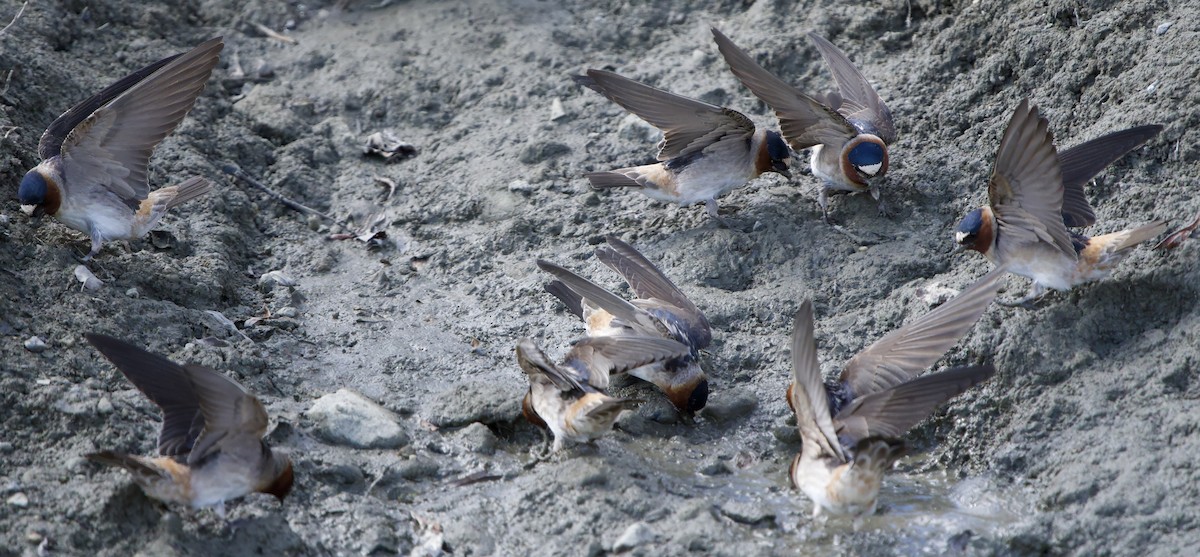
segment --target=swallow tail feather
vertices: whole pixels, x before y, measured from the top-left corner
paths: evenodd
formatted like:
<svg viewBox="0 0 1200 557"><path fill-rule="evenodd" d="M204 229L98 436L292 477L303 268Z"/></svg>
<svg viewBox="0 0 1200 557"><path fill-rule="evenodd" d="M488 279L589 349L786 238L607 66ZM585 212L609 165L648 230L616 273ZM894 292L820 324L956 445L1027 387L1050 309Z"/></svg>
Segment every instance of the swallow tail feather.
<svg viewBox="0 0 1200 557"><path fill-rule="evenodd" d="M877 437L872 437L859 441L855 446L852 466L861 473L867 471L881 475L893 466L895 461L902 457L905 451L905 445L901 441Z"/></svg>
<svg viewBox="0 0 1200 557"><path fill-rule="evenodd" d="M173 186L161 188L150 193L149 197L154 200L156 204L163 203L165 210L170 210L182 204L202 196L210 192L212 188L212 182L199 176L194 176L181 183Z"/></svg>
<svg viewBox="0 0 1200 557"><path fill-rule="evenodd" d="M594 189L602 189L626 187L658 189L657 185L651 180L653 173L651 169L657 169L660 165L655 164L641 167L632 167L619 169L611 171L597 172L590 173L586 175Z"/></svg>

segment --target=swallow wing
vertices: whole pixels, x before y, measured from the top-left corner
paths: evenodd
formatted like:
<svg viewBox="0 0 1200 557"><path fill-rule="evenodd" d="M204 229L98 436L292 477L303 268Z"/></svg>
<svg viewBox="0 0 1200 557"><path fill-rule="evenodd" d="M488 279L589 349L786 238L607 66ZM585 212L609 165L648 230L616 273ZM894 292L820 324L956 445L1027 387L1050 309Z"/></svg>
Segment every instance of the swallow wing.
<svg viewBox="0 0 1200 557"><path fill-rule="evenodd" d="M664 136L656 159L663 161L701 151L723 140L749 140L756 130L754 122L739 112L670 93L629 79L612 72L590 69L585 76L575 76L576 82L596 91L662 131Z"/></svg>
<svg viewBox="0 0 1200 557"><path fill-rule="evenodd" d="M841 50L830 42L814 32L806 34L817 48L830 70L838 87L841 103L836 110L851 122L862 122L861 131L876 135L888 145L896 141L896 132L891 113L868 81Z"/></svg>
<svg viewBox="0 0 1200 557"><path fill-rule="evenodd" d="M177 456L189 453L204 426L204 417L201 411L200 399L192 387L187 371L181 366L163 357L144 350L130 344L102 334L88 333L84 337L119 369L127 379L162 410L163 422L159 437L159 453L165 456Z"/></svg>
<svg viewBox="0 0 1200 557"><path fill-rule="evenodd" d="M180 57L182 53L161 59L126 76L71 108L58 117L45 131L39 141L38 152L41 159L47 159L60 155L63 142L71 131L101 107L108 103L164 66Z"/></svg>
<svg viewBox="0 0 1200 557"><path fill-rule="evenodd" d="M837 425L837 433L853 442L873 437L895 439L900 437L912 427L926 418L941 404L991 377L996 369L990 365L955 368L944 372L924 376L895 387L855 399L834 418Z"/></svg>
<svg viewBox="0 0 1200 557"><path fill-rule="evenodd" d="M812 303L807 299L801 306L794 318L794 329L791 341L792 359L792 384L788 392L789 400L797 419L797 425L802 438L817 445L823 453L835 456L846 462L847 458L836 435L828 404L827 394L821 374L816 349Z"/></svg>
<svg viewBox="0 0 1200 557"><path fill-rule="evenodd" d="M1042 242L1053 246L1073 259L1076 255L1062 216L1064 193L1063 178L1048 121L1039 115L1037 108L1024 99L1014 112L1000 144L988 189L990 205L997 216L1000 235L1008 237L1007 245Z"/></svg>
<svg viewBox="0 0 1200 557"><path fill-rule="evenodd" d="M625 324L646 335L655 335L666 336L670 333L653 317L627 300L615 295L602 287L564 268L544 260L538 260L537 265L543 270L553 275L582 298L597 305L614 316Z"/></svg>
<svg viewBox="0 0 1200 557"><path fill-rule="evenodd" d="M243 386L226 376L208 367L197 365L185 365L185 369L200 403L205 422L204 429L188 457L189 466L195 465L209 455L222 450L237 450L241 447L234 444L250 441L256 449L260 444L262 437L266 434L268 426L268 415L261 402Z"/></svg>
<svg viewBox="0 0 1200 557"><path fill-rule="evenodd" d="M582 301L582 297L568 287L562 282L558 280L554 280L544 285L544 290L553 295L563 303L572 314L582 319L584 319Z"/></svg>
<svg viewBox="0 0 1200 557"><path fill-rule="evenodd" d="M877 341L849 360L839 379L850 386L852 396L858 398L887 390L909 381L933 364L972 327L995 297L1007 269L1003 266L992 271L970 286L953 299Z"/></svg>
<svg viewBox="0 0 1200 557"><path fill-rule="evenodd" d="M606 237L609 246L596 249L596 255L599 260L620 274L634 292L638 298L645 300L659 300L665 302L678 311L676 316L684 325L684 333L692 345L698 348L705 348L712 340L711 326L703 314L685 294L680 290L652 263L633 247L614 236L610 235Z"/></svg>
<svg viewBox="0 0 1200 557"><path fill-rule="evenodd" d="M171 59L149 75L128 85L111 100L97 108L71 129L61 143L61 154L67 187L73 184L103 185L133 207L148 195L149 189L146 177L148 160L158 143L175 129L192 107L217 63L224 42L219 37L205 42L188 52ZM64 122L78 118L69 111ZM50 129L56 134L62 131L53 123Z"/></svg>
<svg viewBox="0 0 1200 557"><path fill-rule="evenodd" d="M572 370L561 367L553 363L532 339L525 337L518 340L516 354L519 366L532 379L539 377L544 377L553 383L558 390L565 391L593 392L596 390L586 386L586 378L575 375Z"/></svg>
<svg viewBox="0 0 1200 557"><path fill-rule="evenodd" d="M1145 125L1111 133L1076 146L1058 154L1058 160L1061 168L1064 191L1062 214L1065 225L1072 228L1089 226L1095 223L1095 214L1084 193L1084 187L1092 178L1106 167L1155 136L1162 131L1163 125Z"/></svg>
<svg viewBox="0 0 1200 557"><path fill-rule="evenodd" d="M670 339L651 337L608 336L604 337L589 337L576 341L564 361L563 365L579 370L586 370L588 383L599 388L606 388L608 376L623 373L636 368L662 361L683 357L690 354L690 349L687 345ZM592 375L604 376L603 387L590 379Z"/></svg>
<svg viewBox="0 0 1200 557"><path fill-rule="evenodd" d="M818 144L841 145L858 134L858 130L841 114L818 100L798 90L767 71L714 27L712 31L719 49L734 75L761 100L774 109L779 120L782 135L794 149L798 151Z"/></svg>

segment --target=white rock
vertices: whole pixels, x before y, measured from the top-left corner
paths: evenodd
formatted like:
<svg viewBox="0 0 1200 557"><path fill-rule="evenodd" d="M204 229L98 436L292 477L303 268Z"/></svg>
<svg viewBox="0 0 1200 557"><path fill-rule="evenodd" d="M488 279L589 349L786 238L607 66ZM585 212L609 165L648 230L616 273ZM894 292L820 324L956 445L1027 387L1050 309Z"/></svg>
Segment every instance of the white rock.
<svg viewBox="0 0 1200 557"><path fill-rule="evenodd" d="M293 287L297 285L296 281L279 270L272 270L260 276L257 282L260 287L268 287L276 285L287 287Z"/></svg>
<svg viewBox="0 0 1200 557"><path fill-rule="evenodd" d="M27 507L29 503L28 497L23 492L17 492L8 498L6 502L8 505L21 508Z"/></svg>
<svg viewBox="0 0 1200 557"><path fill-rule="evenodd" d="M84 265L78 265L74 271L74 276L82 285L82 289L92 291L100 289L104 283L100 280Z"/></svg>
<svg viewBox="0 0 1200 557"><path fill-rule="evenodd" d="M393 413L360 394L346 389L340 389L336 392L323 396L314 403L307 415L315 422L318 433L330 442L362 449L373 448L396 448L408 443L408 437L400 426L398 417Z"/></svg>
<svg viewBox="0 0 1200 557"><path fill-rule="evenodd" d="M655 541L656 535L647 524L640 522L636 522L628 527L614 543L612 551L617 553L627 551L634 548Z"/></svg>
<svg viewBox="0 0 1200 557"><path fill-rule="evenodd" d="M551 121L556 121L567 116L567 113L560 98L556 97L552 101L549 113Z"/></svg>
<svg viewBox="0 0 1200 557"><path fill-rule="evenodd" d="M40 353L46 350L48 346L39 336L33 336L25 341L24 346L26 350L35 353Z"/></svg>

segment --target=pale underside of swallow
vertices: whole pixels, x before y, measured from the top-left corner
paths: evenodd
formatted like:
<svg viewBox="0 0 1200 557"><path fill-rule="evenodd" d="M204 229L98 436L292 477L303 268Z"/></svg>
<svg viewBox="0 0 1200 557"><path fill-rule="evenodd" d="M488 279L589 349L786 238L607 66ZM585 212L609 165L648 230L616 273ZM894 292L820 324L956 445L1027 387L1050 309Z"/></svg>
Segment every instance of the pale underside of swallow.
<svg viewBox="0 0 1200 557"><path fill-rule="evenodd" d="M113 451L106 451L85 455L91 460L127 470L147 495L157 500L198 508L215 507L219 515L224 516L224 502L254 492L274 495L281 501L290 492L293 482L292 463L285 453L271 449L263 439L268 429L268 416L261 402L241 385L212 369L197 365L181 365L111 337L93 333L84 336L162 411L163 424L159 437L159 457L144 457Z"/></svg>
<svg viewBox="0 0 1200 557"><path fill-rule="evenodd" d="M1007 265L1011 272L1030 278L1034 283L1029 296L1016 303L1023 304L1042 296L1046 289L1067 290L1081 283L1103 278L1139 244L1156 236L1166 229L1166 221L1155 220L1137 228L1093 237L1070 231L1068 227L1090 226L1095 223L1095 215L1084 194L1084 185L1102 169L1161 132L1162 126L1152 125L1127 129L1095 139L1058 154L1054 146L1048 122L1026 98L1013 113L1000 145L988 187L989 205L974 210L961 221L956 231L956 241L964 248L979 251L996 265Z"/></svg>
<svg viewBox="0 0 1200 557"><path fill-rule="evenodd" d="M530 338L519 339L516 350L518 363L530 379L530 387L523 400L522 407L525 418L535 425L549 429L554 437L552 452L560 450L566 441L589 443L609 431L621 412L640 401L611 397L591 383L593 377L625 372L629 369L687 354L688 348L682 344L668 339L643 337L603 338L586 338L576 342L560 364L554 364Z"/></svg>
<svg viewBox="0 0 1200 557"><path fill-rule="evenodd" d="M46 129L38 145L42 162L23 176L18 194L23 210L35 216L50 214L69 227L89 235L92 247L85 260L97 254L105 240L138 238L146 234L169 209L209 192L212 183L196 176L177 185L150 191L147 179L147 163L157 145L177 127L195 103L217 63L224 43L218 36L185 53L162 59L125 77L65 112Z"/></svg>
<svg viewBox="0 0 1200 557"><path fill-rule="evenodd" d="M721 222L716 199L765 172L776 172L789 177L790 152L778 133L758 127L741 112L666 92L607 71L591 69L585 76L575 76L577 82L599 93L662 131L664 135L659 145L657 163L602 172L588 173L587 177L594 188L632 187L656 200L676 203L685 206L703 202L709 215Z"/></svg>
<svg viewBox="0 0 1200 557"><path fill-rule="evenodd" d="M783 137L794 150L811 149L810 165L814 174L823 181L819 201L824 217L828 222L828 191L869 192L879 203L880 213L887 212L880 200L878 183L888 170L888 146L896 140L896 132L891 113L867 80L841 50L814 32L807 33L832 72L838 91L819 96L804 93L770 73L717 29L713 28L712 32L719 49L734 75L756 96L776 111Z"/></svg>
<svg viewBox="0 0 1200 557"><path fill-rule="evenodd" d="M574 313L584 321L589 336L598 337L648 336L671 339L687 346L690 350L680 357L629 370L630 375L651 383L660 389L679 411L691 414L705 407L709 393L707 376L699 364L699 351L708 346L712 338L710 325L700 310L654 265L632 246L613 236L607 236L607 245L596 250L597 258L622 276L637 297L633 301L626 300L589 280L550 262L539 260L537 266L559 279L546 285L546 290L557 297Z"/></svg>
<svg viewBox="0 0 1200 557"><path fill-rule="evenodd" d="M919 377L971 328L994 298L1005 272L996 269L938 308L882 338L848 361L835 384L827 385L822 378L816 350L812 304L806 300L795 317L792 341L793 378L786 395L795 415L803 443L801 452L793 461L789 474L793 484L814 503L813 515L829 514L857 516L874 513L883 475L902 453L903 445L899 440L907 430L929 416L938 406L994 374L992 365L965 367Z"/></svg>

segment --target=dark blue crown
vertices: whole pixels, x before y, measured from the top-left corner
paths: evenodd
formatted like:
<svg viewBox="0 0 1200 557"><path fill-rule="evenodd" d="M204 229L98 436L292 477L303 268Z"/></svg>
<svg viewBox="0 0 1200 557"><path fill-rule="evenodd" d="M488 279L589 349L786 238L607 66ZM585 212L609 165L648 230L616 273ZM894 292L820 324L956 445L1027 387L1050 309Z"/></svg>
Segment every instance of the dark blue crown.
<svg viewBox="0 0 1200 557"><path fill-rule="evenodd" d="M47 190L47 185L40 173L30 170L21 180L18 193L19 202L23 205L39 205L44 203Z"/></svg>
<svg viewBox="0 0 1200 557"><path fill-rule="evenodd" d="M977 234L980 230L983 224L982 209L977 208L966 215L960 222L956 231L967 234Z"/></svg>
<svg viewBox="0 0 1200 557"><path fill-rule="evenodd" d="M848 154L849 162L856 167L860 167L878 164L882 164L885 154L883 146L873 142L863 142L852 148Z"/></svg>
<svg viewBox="0 0 1200 557"><path fill-rule="evenodd" d="M767 131L765 135L768 152L771 159L776 161L790 158L790 150L786 142L784 142L779 133L772 131Z"/></svg>

